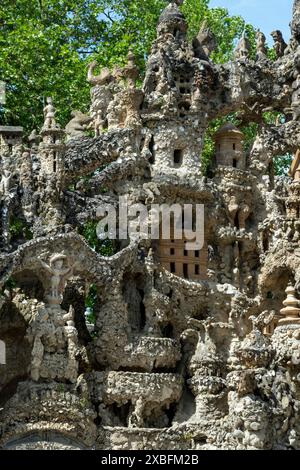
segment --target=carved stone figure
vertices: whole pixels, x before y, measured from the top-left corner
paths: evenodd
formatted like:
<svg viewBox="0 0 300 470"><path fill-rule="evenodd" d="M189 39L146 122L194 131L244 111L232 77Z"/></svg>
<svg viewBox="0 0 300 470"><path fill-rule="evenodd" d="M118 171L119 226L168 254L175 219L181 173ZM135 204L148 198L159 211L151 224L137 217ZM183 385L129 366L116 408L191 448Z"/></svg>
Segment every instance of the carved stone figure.
<svg viewBox="0 0 300 470"><path fill-rule="evenodd" d="M241 60L248 59L251 51L251 45L249 40L244 33L242 37L239 41L235 50L234 55L235 59L237 60Z"/></svg>
<svg viewBox="0 0 300 470"><path fill-rule="evenodd" d="M287 47L287 45L284 40L281 31L277 30L273 31L271 34L272 38L273 36L274 44L274 48L276 55L277 58L283 57L286 49Z"/></svg>
<svg viewBox="0 0 300 470"><path fill-rule="evenodd" d="M257 56L257 60L259 60L267 58L266 38L264 34L260 31L258 30L256 34L256 44Z"/></svg>
<svg viewBox="0 0 300 470"><path fill-rule="evenodd" d="M44 122L43 129L53 129L57 127L56 121L55 118L56 110L53 104L52 98L48 97L47 99L46 97L46 105L44 108Z"/></svg>
<svg viewBox="0 0 300 470"><path fill-rule="evenodd" d="M39 260L43 268L51 275L50 282L50 294L48 297L49 303L61 303L61 296L64 290L66 280L73 275L74 268L76 267L76 263L71 267L67 265L66 261L68 260L67 256L60 254L54 254L50 259L49 265L39 258Z"/></svg>
<svg viewBox="0 0 300 470"><path fill-rule="evenodd" d="M8 167L4 167L2 170L0 185L0 196L6 196L9 194L11 187L12 178L13 176L9 168Z"/></svg>
<svg viewBox="0 0 300 470"><path fill-rule="evenodd" d="M85 135L85 132L88 126L92 119L91 117L86 115L79 111L73 111L71 114L72 118L68 124L66 126L65 130L68 137L68 139L81 137Z"/></svg>

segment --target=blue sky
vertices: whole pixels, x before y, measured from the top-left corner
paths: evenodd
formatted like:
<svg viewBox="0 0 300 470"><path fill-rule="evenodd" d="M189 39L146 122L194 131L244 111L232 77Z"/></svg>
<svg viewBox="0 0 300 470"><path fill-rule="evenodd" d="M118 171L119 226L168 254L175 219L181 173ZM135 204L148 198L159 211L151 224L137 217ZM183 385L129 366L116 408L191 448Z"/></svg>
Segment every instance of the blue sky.
<svg viewBox="0 0 300 470"><path fill-rule="evenodd" d="M226 7L231 15L241 15L247 22L252 24L256 28L261 29L266 35L268 42L272 43L272 39L269 34L275 29L278 29L282 31L286 42L290 37L290 32L289 25L292 15L293 0L210 0L210 7Z"/></svg>

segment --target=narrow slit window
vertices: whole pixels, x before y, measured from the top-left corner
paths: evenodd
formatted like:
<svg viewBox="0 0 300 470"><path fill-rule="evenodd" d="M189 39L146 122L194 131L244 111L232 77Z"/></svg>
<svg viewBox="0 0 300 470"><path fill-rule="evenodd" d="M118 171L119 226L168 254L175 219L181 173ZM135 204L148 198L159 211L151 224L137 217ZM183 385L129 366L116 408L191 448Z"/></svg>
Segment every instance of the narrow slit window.
<svg viewBox="0 0 300 470"><path fill-rule="evenodd" d="M183 274L185 279L188 279L188 264L183 264Z"/></svg>
<svg viewBox="0 0 300 470"><path fill-rule="evenodd" d="M173 248L171 248L170 253L171 255L175 255L175 249Z"/></svg>
<svg viewBox="0 0 300 470"><path fill-rule="evenodd" d="M183 150L181 149L178 149L174 150L174 166L178 167L182 165L183 161Z"/></svg>
<svg viewBox="0 0 300 470"><path fill-rule="evenodd" d="M195 265L195 275L199 275L199 265Z"/></svg>
<svg viewBox="0 0 300 470"><path fill-rule="evenodd" d="M176 266L174 262L172 262L171 264L170 262L170 267L171 273L175 273L176 271Z"/></svg>

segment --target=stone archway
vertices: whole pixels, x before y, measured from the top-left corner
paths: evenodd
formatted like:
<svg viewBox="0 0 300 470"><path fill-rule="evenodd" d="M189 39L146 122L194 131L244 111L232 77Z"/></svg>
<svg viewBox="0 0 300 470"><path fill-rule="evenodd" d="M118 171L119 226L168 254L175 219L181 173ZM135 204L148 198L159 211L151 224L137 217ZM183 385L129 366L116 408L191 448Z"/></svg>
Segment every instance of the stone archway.
<svg viewBox="0 0 300 470"><path fill-rule="evenodd" d="M6 442L3 446L3 450L83 450L88 448L82 443L72 437L64 436L66 435L53 431L43 431L41 432L33 432L10 440Z"/></svg>

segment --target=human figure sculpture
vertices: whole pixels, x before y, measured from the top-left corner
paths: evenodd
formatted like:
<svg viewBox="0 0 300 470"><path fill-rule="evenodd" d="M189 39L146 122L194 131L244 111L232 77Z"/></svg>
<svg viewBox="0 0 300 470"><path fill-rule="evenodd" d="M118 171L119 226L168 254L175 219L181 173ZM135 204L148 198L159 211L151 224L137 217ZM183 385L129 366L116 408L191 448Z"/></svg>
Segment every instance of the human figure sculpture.
<svg viewBox="0 0 300 470"><path fill-rule="evenodd" d="M60 299L61 294L64 289L64 283L67 277L69 277L72 275L76 262L71 268L70 266L64 267L64 261L68 258L62 254L56 254L50 258L50 264L45 263L41 258L39 260L41 264L51 275L50 283L51 287L51 293L50 297L53 299Z"/></svg>
<svg viewBox="0 0 300 470"><path fill-rule="evenodd" d="M139 74L139 70L135 63L136 59L135 55L131 49L128 54L128 62L123 71L124 76L127 80L128 86L130 88L135 88L137 78L138 78Z"/></svg>
<svg viewBox="0 0 300 470"><path fill-rule="evenodd" d="M46 105L44 108L44 115L45 119L43 128L46 129L50 129L55 128L57 127L56 123L55 118L56 111L54 105L53 107L53 102L51 97L48 97L46 100Z"/></svg>
<svg viewBox="0 0 300 470"><path fill-rule="evenodd" d="M1 177L0 186L0 196L5 196L9 194L11 187L12 174L10 170L7 168L3 168Z"/></svg>
<svg viewBox="0 0 300 470"><path fill-rule="evenodd" d="M141 397L139 397L136 402L135 405L134 409L129 418L129 428L143 428L144 426L144 421L143 414L145 406L145 400Z"/></svg>
<svg viewBox="0 0 300 470"><path fill-rule="evenodd" d="M256 34L256 38L257 56L257 60L263 59L267 57L266 38L264 34L262 32L258 30Z"/></svg>

